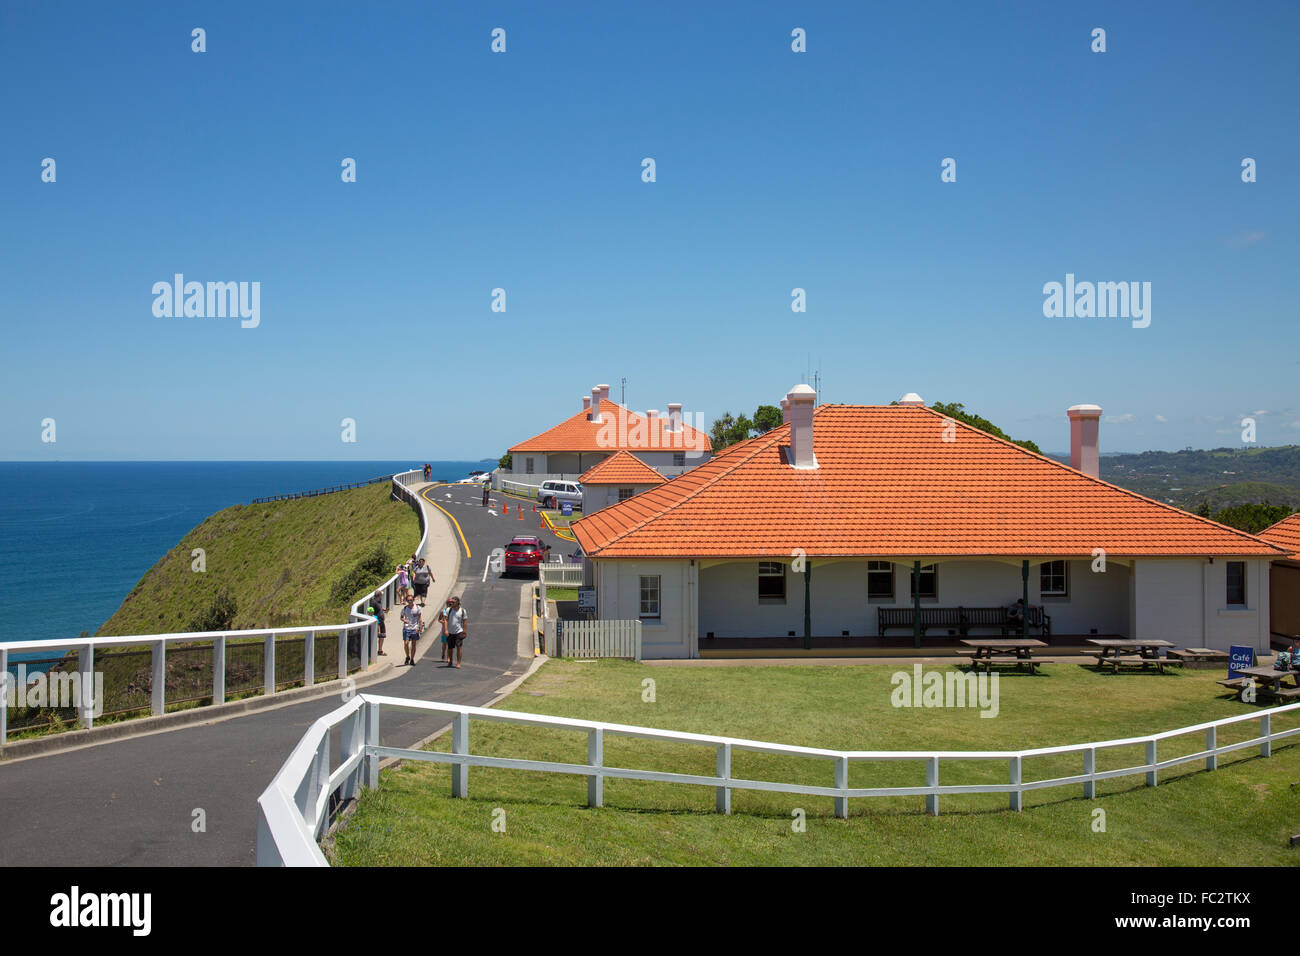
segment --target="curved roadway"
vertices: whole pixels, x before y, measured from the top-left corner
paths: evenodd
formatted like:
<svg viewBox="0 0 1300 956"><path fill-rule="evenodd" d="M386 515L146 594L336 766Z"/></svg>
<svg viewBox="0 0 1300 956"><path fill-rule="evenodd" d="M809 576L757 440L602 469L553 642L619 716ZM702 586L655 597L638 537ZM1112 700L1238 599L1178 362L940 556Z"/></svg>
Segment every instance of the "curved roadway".
<svg viewBox="0 0 1300 956"><path fill-rule="evenodd" d="M213 721L0 764L0 866L251 865L255 862L257 799L310 724L340 702L331 695ZM471 620L462 669L441 667L436 651L436 631L430 631L415 667L396 667L391 678L365 686L395 696L483 706L531 664L531 648L520 648L521 584L519 580L482 578L486 556L516 534L537 534L559 550L575 547L540 530L530 504L524 504L524 521L516 516L517 501L493 492L491 509L483 509L480 485L419 485L430 523L430 550L441 547L430 564L455 567L450 543L459 550L459 575L451 588L445 573L431 589L429 607L458 592ZM446 719L385 712L381 727L382 743L406 748L447 725ZM400 632L389 614L386 662L401 659ZM450 518L439 534L439 511ZM502 502L510 505L509 517L499 514Z"/></svg>

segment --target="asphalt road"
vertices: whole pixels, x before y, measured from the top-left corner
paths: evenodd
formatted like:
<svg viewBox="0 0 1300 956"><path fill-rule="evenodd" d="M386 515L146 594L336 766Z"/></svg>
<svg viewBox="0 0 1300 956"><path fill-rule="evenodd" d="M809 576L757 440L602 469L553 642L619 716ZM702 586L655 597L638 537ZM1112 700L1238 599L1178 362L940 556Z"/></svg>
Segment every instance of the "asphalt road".
<svg viewBox="0 0 1300 956"><path fill-rule="evenodd" d="M257 799L310 724L342 701L332 696L223 720L0 765L0 866L163 866L254 865ZM423 495L455 519L462 555L457 589L470 618L462 669L441 667L436 647L429 648L416 666L398 668L394 678L367 686L364 690L394 696L476 705L484 704L532 663L517 653L521 581L481 579L490 549L504 546L513 534L536 534L559 549L575 547L539 530L528 504L523 521L515 517L515 501L493 495L495 515L482 507L479 486L434 485ZM409 746L447 725L445 719L390 710L381 717L381 741L389 746ZM400 643L391 632L386 649L400 654ZM510 501L510 517L500 516L499 505Z"/></svg>

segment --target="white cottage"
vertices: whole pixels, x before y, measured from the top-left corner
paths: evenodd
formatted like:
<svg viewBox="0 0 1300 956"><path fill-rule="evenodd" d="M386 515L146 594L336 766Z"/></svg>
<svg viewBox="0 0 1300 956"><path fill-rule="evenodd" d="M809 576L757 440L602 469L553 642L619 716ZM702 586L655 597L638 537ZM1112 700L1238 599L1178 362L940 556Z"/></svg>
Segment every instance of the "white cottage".
<svg viewBox="0 0 1300 956"><path fill-rule="evenodd" d="M629 499L635 495L664 483L666 479L658 472L627 451L619 450L611 456L582 474L579 480L583 491L582 511L584 516L589 515L606 507Z"/></svg>
<svg viewBox="0 0 1300 956"><path fill-rule="evenodd" d="M1093 635L1166 639L1180 646L1269 648L1269 565L1287 551L1264 540L1127 491L1098 478L1098 406L1070 408L1072 466L1064 465L927 409L914 394L890 406L821 406L811 388L800 384L786 396L786 424L727 449L686 474L585 517L572 528L591 563L600 619L641 619L645 657L696 657L702 653L806 648L824 652L952 645L963 635L998 634L1006 624L1004 610L1021 597L1033 608L1031 633L1055 645L1082 644Z"/></svg>

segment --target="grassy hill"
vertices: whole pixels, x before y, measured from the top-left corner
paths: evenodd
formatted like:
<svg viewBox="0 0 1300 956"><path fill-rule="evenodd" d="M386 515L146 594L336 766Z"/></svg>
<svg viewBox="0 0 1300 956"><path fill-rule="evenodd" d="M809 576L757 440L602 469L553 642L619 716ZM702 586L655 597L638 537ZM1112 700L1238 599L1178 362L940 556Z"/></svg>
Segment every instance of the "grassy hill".
<svg viewBox="0 0 1300 956"><path fill-rule="evenodd" d="M229 627L237 629L346 621L347 608L358 597L388 575L401 556L409 556L419 543L419 521L409 505L391 500L389 484L384 483L308 499L231 507L213 515L192 530L145 574L117 611L97 632L100 637L190 630L193 621L208 611L223 590L234 599L235 612ZM392 559L381 577L358 571L359 566L381 546ZM206 571L191 570L196 547L205 551ZM351 586L338 589L346 578Z"/></svg>

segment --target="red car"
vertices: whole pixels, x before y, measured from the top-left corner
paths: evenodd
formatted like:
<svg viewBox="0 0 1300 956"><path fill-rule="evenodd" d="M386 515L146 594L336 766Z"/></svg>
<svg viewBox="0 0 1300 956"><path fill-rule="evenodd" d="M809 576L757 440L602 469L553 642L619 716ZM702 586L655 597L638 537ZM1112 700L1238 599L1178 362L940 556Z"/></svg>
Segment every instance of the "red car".
<svg viewBox="0 0 1300 956"><path fill-rule="evenodd" d="M521 535L512 539L505 549L504 573L508 574L513 570L532 570L536 571L544 559L549 547L542 544L539 537L531 535Z"/></svg>

